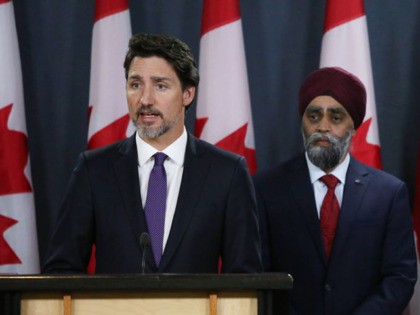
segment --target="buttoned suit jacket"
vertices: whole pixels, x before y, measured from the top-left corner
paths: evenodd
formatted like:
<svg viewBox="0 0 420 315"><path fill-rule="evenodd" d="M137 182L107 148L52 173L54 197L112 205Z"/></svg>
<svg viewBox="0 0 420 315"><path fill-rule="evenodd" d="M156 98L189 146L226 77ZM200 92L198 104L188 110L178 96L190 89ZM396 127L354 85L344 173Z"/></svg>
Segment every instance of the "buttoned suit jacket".
<svg viewBox="0 0 420 315"><path fill-rule="evenodd" d="M222 272L262 272L255 194L252 183L243 157L238 156L215 147L188 134L183 174L175 212L169 236L159 266L155 265L150 246L144 252L146 264L144 272L173 273L214 273L218 272L219 258L222 257ZM138 167L137 149L134 135L130 138L103 148L82 153L74 170L65 195L61 213L51 240L43 271L47 273L77 273L86 272L92 245L96 243L96 273L140 273L143 252L139 240L142 233L148 231L141 200Z"/></svg>
<svg viewBox="0 0 420 315"><path fill-rule="evenodd" d="M291 302L291 314L308 315L392 315L400 315L412 295L416 277L416 257L408 196L406 186L403 182L384 172L367 166L351 158L347 173L337 229L330 258L327 261L321 235L313 188L304 154L263 173L257 175L254 179L261 226L264 266L267 271L286 272L294 277L294 286Z"/></svg>

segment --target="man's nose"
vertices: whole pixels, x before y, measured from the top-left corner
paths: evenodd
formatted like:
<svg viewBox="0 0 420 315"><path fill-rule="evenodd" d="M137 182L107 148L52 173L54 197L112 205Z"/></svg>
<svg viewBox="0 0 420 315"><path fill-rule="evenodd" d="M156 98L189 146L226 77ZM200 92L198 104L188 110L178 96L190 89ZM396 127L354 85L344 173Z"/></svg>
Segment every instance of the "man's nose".
<svg viewBox="0 0 420 315"><path fill-rule="evenodd" d="M330 130L330 123L327 118L322 118L319 122L318 126L317 127L317 131L320 132L329 132Z"/></svg>
<svg viewBox="0 0 420 315"><path fill-rule="evenodd" d="M142 106L143 105L145 106L152 105L154 104L155 97L154 99L154 92L152 87L147 86L144 88L140 101Z"/></svg>

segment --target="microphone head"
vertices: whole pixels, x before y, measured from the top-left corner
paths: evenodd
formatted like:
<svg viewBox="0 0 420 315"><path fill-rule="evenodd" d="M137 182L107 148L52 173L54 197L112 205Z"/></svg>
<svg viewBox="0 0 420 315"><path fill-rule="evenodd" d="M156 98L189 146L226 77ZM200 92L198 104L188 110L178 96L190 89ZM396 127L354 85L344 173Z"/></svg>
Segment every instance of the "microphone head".
<svg viewBox="0 0 420 315"><path fill-rule="evenodd" d="M140 236L140 244L142 248L146 248L146 247L150 246L150 237L148 233L147 232L143 232Z"/></svg>

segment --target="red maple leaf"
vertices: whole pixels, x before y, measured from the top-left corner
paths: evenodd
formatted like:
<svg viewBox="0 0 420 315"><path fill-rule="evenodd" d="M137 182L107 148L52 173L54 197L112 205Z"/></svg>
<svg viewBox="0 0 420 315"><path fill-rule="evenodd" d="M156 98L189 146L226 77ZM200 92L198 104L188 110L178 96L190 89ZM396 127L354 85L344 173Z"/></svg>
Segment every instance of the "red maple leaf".
<svg viewBox="0 0 420 315"><path fill-rule="evenodd" d="M1 180L0 191L0 196L9 194L27 192L31 192L32 190L29 182L24 173L24 169L28 161L28 151L27 136L22 132L8 129L7 123L13 104L10 104L0 110L0 176Z"/></svg>
<svg viewBox="0 0 420 315"><path fill-rule="evenodd" d="M126 134L127 128L130 118L128 114L127 115L120 117L110 124L106 126L90 137L88 144L88 149L98 148L115 142L126 138ZM92 107L90 105L88 114L90 119Z"/></svg>
<svg viewBox="0 0 420 315"><path fill-rule="evenodd" d="M380 145L371 144L366 141L368 132L372 119L372 117L363 123L357 130L356 134L352 140L352 145L351 152L354 157L358 160L370 166L380 169L382 169L382 163L380 153Z"/></svg>
<svg viewBox="0 0 420 315"><path fill-rule="evenodd" d="M215 145L223 149L236 153L245 157L251 174L255 174L257 169L255 149L252 149L245 146L245 139L248 126L248 122L235 131L216 143ZM209 118L206 117L197 119L195 125L195 136L200 137L203 130Z"/></svg>
<svg viewBox="0 0 420 315"><path fill-rule="evenodd" d="M21 261L6 241L4 237L4 234L6 230L17 223L19 222L15 220L5 216L0 215L0 265L7 264L19 264L22 262Z"/></svg>

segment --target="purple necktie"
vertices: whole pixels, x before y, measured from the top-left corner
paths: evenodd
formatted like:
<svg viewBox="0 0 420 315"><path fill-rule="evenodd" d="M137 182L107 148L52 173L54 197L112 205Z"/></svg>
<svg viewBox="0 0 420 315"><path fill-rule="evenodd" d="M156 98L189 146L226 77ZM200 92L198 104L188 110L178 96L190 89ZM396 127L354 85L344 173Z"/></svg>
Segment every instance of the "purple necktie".
<svg viewBox="0 0 420 315"><path fill-rule="evenodd" d="M153 168L150 174L147 194L145 206L145 213L149 232L151 240L152 249L156 265L159 266L162 253L164 228L166 204L167 188L166 173L163 164L167 156L166 154L159 152L154 155L155 163Z"/></svg>

